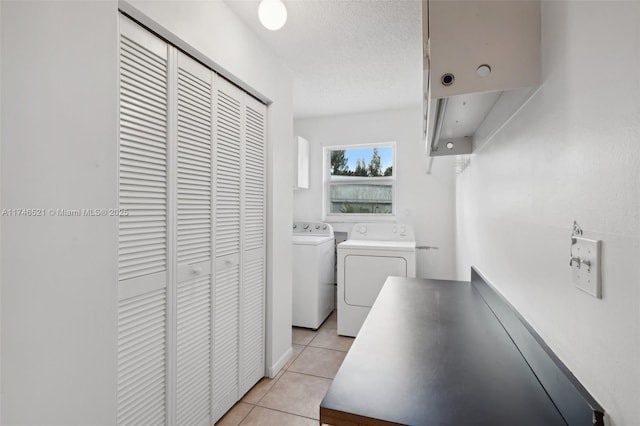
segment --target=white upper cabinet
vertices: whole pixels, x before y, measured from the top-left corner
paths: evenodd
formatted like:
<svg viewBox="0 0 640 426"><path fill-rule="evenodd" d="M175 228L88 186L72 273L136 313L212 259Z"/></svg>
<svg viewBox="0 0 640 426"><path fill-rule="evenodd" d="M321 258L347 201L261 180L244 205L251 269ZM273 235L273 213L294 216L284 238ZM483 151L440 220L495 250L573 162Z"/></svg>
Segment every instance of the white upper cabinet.
<svg viewBox="0 0 640 426"><path fill-rule="evenodd" d="M486 136L494 128L498 128L526 99L525 95L510 96L502 102L508 107L495 108L503 93L517 88L534 87L541 82L541 52L540 1L521 1L503 0L491 1L423 0L424 80L424 129L429 155L454 155L471 153L478 128L483 128L482 134ZM492 109L496 109L497 113L491 114Z"/></svg>
<svg viewBox="0 0 640 426"><path fill-rule="evenodd" d="M438 98L471 93L502 90L539 84L540 77L540 1L467 1L433 0L428 2L428 24L424 35L428 48L431 84L431 98Z"/></svg>
<svg viewBox="0 0 640 426"><path fill-rule="evenodd" d="M295 169L296 173L294 179L295 184L294 189L308 189L309 187L310 148L309 141L301 137L297 137L295 146L296 148L296 160L297 160Z"/></svg>

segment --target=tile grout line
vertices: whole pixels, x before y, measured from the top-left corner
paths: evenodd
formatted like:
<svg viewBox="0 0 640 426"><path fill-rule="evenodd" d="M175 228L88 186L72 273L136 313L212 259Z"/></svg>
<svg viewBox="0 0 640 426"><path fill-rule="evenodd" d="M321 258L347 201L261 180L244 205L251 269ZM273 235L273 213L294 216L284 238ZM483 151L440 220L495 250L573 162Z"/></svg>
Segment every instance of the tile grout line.
<svg viewBox="0 0 640 426"><path fill-rule="evenodd" d="M328 380L334 380L331 378L304 373L289 370L293 364L308 347L330 350L345 353L349 351L343 351L336 349L317 346L312 346L311 344L321 330L324 324L316 330L308 330L313 333L313 337L305 344L292 342L292 345L302 346L304 348L289 362L289 366L276 376L281 376L274 379L273 383L267 391L254 403L245 402L240 399L237 403L243 403L252 407L241 419L238 423L238 426L240 426L257 407L269 410L276 411L286 414L316 421L320 421L317 419L285 411L259 405L260 403L282 377L287 372ZM326 330L336 330L331 327Z"/></svg>
<svg viewBox="0 0 640 426"><path fill-rule="evenodd" d="M237 424L239 426L243 425L242 424L249 415L256 407L257 406L253 404L249 404L253 406L252 407L247 413Z"/></svg>
<svg viewBox="0 0 640 426"><path fill-rule="evenodd" d="M348 350L346 351L338 349L324 347L322 346L307 346L309 347L317 349L321 349L333 351L337 352L346 353L348 352Z"/></svg>
<svg viewBox="0 0 640 426"><path fill-rule="evenodd" d="M331 378L324 376L320 376L308 373L301 372L295 371L287 371L287 372L295 374L298 374L306 376L324 379L329 380L333 380L333 378Z"/></svg>
<svg viewBox="0 0 640 426"><path fill-rule="evenodd" d="M273 383L265 393L257 400L255 404L251 405L257 406L272 389L282 377L287 372L291 366L304 350L303 348L291 361L288 367L282 371L282 374L279 373L275 376L281 376L277 378L274 377L274 379ZM302 346L304 345L299 345ZM267 407L262 407L265 408Z"/></svg>
<svg viewBox="0 0 640 426"><path fill-rule="evenodd" d="M314 335L307 344L291 343L303 347L299 353L291 360L288 366L282 373L278 379L277 378L267 392L263 395L260 398L256 403L250 412L257 406L266 409L281 412L286 414L300 417L308 419L315 421L319 421L319 419L312 418L305 416L303 416L285 411L259 405L262 400L267 396L276 385L279 380L283 377L285 373L289 372L290 373L306 375L307 376L325 379L332 380L325 377L310 375L312 374L299 373L294 371L290 371L290 369L296 361L306 349L315 338L317 336L317 332L321 329L317 329L319 330L313 331Z"/></svg>
<svg viewBox="0 0 640 426"><path fill-rule="evenodd" d="M314 418L298 414L296 414L279 409L261 406L256 406L264 409L278 412L286 414L297 417L300 417L305 419L309 419L315 421L319 421L319 418Z"/></svg>
<svg viewBox="0 0 640 426"><path fill-rule="evenodd" d="M297 345L302 347L299 353L288 362L288 367L282 371L282 374L278 374L279 377L275 379L267 391L254 403L242 402L251 406L251 408L238 424L240 426L257 407L264 409L275 411L294 416L318 422L320 419L305 416L273 408L260 405L261 401L269 394L286 372L327 380L334 380L332 378L305 373L289 370L295 362L308 347L316 349L323 349L343 353L349 352L336 349L317 346L312 346L311 344L322 328L322 326L316 330L309 330L313 332L313 336L306 344L296 343L292 342L292 345ZM336 330L332 328L327 330Z"/></svg>

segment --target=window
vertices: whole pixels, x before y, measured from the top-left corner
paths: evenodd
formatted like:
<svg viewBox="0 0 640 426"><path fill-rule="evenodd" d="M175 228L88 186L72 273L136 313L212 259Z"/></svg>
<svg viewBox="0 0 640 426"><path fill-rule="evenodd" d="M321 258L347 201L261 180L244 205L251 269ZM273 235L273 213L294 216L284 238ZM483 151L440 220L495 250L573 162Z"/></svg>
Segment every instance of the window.
<svg viewBox="0 0 640 426"><path fill-rule="evenodd" d="M377 218L390 217L394 215L395 149L395 143L387 143L358 146L330 147L325 147L325 211L327 218L354 220Z"/></svg>

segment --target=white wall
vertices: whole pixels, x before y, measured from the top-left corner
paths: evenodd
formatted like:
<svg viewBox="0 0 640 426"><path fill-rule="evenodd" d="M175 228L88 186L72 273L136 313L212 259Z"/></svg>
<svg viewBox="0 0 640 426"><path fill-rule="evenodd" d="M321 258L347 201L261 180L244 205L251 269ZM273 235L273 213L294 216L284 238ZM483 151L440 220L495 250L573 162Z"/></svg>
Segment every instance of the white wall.
<svg viewBox="0 0 640 426"><path fill-rule="evenodd" d="M292 353L292 272L293 268L291 243L293 198L290 188L293 184L292 172L294 159L290 147L293 140L292 95L292 80L274 77L279 101L272 103L268 110L268 209L267 250L267 373L272 379L286 363Z"/></svg>
<svg viewBox="0 0 640 426"><path fill-rule="evenodd" d="M115 2L2 2L1 47L2 64L1 203L5 209L117 208L117 18ZM114 424L116 401L116 312L117 218L102 217L6 217L2 219L2 322L2 423L8 424Z"/></svg>
<svg viewBox="0 0 640 426"><path fill-rule="evenodd" d="M219 70L244 87L273 101L268 109L267 132L268 143L267 188L268 195L267 234L267 367L269 375L274 376L286 362L291 352L291 276L292 272L291 229L293 156L291 145L293 140L292 79L290 71L284 67L270 49L248 29L223 1L175 0L133 0L127 2L144 15L134 14L156 31L160 25L171 42L187 45L203 56Z"/></svg>
<svg viewBox="0 0 640 426"><path fill-rule="evenodd" d="M0 203L3 208L108 208L117 206L117 52L117 3L113 1L30 1L1 1L1 71L2 105ZM8 424L115 424L116 418L117 218L3 217L1 246L2 422ZM268 111L268 248L267 367L273 375L291 352L291 260L292 162L291 143L293 136L291 76L258 38L241 23L222 1L135 1L135 6L150 19L202 53L248 88L274 101Z"/></svg>
<svg viewBox="0 0 640 426"><path fill-rule="evenodd" d="M454 240L455 212L454 179L455 175L452 157L442 157L435 160L431 175L426 174L425 144L422 135L421 108L404 109L349 115L300 119L294 121L294 132L310 141L310 189L294 191L294 219L321 221L323 217L322 195L323 185L323 146L367 144L396 141L396 172L396 223L410 223L415 228L417 245L422 246L437 246L440 250L419 250L417 256L417 272L419 277L455 279L455 251ZM335 230L349 232L353 224L332 222Z"/></svg>
<svg viewBox="0 0 640 426"><path fill-rule="evenodd" d="M475 265L523 315L606 410L609 424L620 426L640 425L640 217L640 2L554 2L542 3L543 69L544 80L541 90L506 126L473 157L471 165L457 180L458 225L459 273L468 275L469 265ZM572 283L569 262L570 237L573 220L578 220L587 238L602 239L603 300L599 300L577 289Z"/></svg>

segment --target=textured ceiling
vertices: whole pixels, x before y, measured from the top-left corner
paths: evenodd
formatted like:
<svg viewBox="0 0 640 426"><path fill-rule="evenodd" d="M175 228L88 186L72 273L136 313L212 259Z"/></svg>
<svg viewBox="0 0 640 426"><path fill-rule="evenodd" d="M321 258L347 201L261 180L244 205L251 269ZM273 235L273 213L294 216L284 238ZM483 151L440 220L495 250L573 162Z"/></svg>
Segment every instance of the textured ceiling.
<svg viewBox="0 0 640 426"><path fill-rule="evenodd" d="M286 66L292 70L294 78L293 93L294 116L298 118L323 115L342 114L421 105L422 59L421 20L421 1L414 0L284 0L288 13L288 21L281 30L273 32L262 27L257 17L259 0L224 0L231 8L283 61Z"/></svg>

